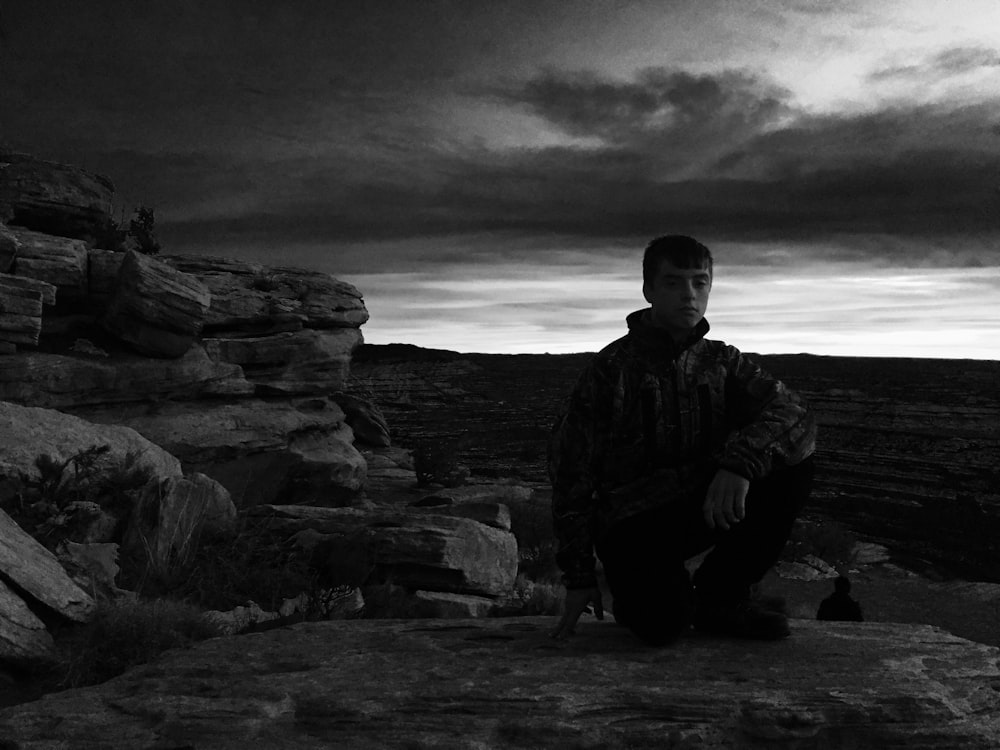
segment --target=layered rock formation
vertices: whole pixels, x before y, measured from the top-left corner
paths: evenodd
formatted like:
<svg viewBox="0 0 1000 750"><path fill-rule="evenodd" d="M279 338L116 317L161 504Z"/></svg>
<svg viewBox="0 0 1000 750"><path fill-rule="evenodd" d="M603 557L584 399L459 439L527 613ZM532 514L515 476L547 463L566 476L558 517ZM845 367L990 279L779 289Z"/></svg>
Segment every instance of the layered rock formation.
<svg viewBox="0 0 1000 750"><path fill-rule="evenodd" d="M330 396L339 391L348 373L351 353L362 340L360 328L368 316L357 289L324 273L207 257L154 257L95 249L92 241L110 221L110 182L81 170L11 155L0 174L0 217L7 219L0 242L0 345L7 353L0 368L0 400L31 406L61 409L96 422L131 426L183 460L185 471L210 471L239 502L344 502L363 488L366 471L343 413Z"/></svg>
<svg viewBox="0 0 1000 750"><path fill-rule="evenodd" d="M118 554L156 575L185 563L202 535L225 533L236 521L236 506L273 501L342 504L354 501L365 487L366 466L343 411L332 398L342 386L367 313L358 290L323 273L212 258L152 257L134 252L109 252L99 246L109 235L112 186L104 177L22 155L0 154L0 503L44 534L53 552L58 544L68 566L89 559L112 562ZM9 555L0 560L0 581L13 582L0 607L0 662L44 660L52 641L33 611L30 595L61 585L52 570L62 570L50 552L29 555L26 574ZM3 527L2 545L23 550L22 533L13 522ZM105 593L115 594L114 580L102 582ZM32 574L48 582L39 588Z"/></svg>
<svg viewBox="0 0 1000 750"><path fill-rule="evenodd" d="M501 747L505 748L628 747L726 748L960 748L988 750L1000 744L1000 651L924 626L793 621L793 637L783 642L759 644L691 636L666 649L647 649L617 625L584 620L575 639L559 643L548 638L553 617L436 622L403 620L308 623L244 637L212 639L184 652L174 652L102 685L49 696L40 701L0 711L0 735L17 748L181 747L242 748L248 746L326 748Z"/></svg>
<svg viewBox="0 0 1000 750"><path fill-rule="evenodd" d="M301 549L315 556L326 550L319 567L355 570L347 592L364 583L375 597L388 596L384 612L393 613L401 596L409 610L425 616L486 615L513 586L518 554L506 509L495 503L470 503L432 515L422 508L390 510L364 498L368 464L354 442L388 449L389 426L374 404L342 391L367 313L359 290L324 273L209 257L156 256L108 251L99 246L111 229L109 181L75 169L19 156L0 162L0 502L26 522L97 597L117 598L118 553L135 581L148 575L166 581L192 558L201 537L229 534L240 511L269 519L274 537L294 535ZM14 588L0 588L0 663L45 661L53 643L33 609L47 606L63 618L82 619L80 613L56 605L76 589L53 555L35 543L24 573L16 556L0 556L0 579ZM24 551L26 536L14 522L0 524L0 546ZM378 564L364 570L337 546L348 541L361 560L378 559ZM327 516L295 505L360 506ZM413 470L401 470L405 484L414 484Z"/></svg>

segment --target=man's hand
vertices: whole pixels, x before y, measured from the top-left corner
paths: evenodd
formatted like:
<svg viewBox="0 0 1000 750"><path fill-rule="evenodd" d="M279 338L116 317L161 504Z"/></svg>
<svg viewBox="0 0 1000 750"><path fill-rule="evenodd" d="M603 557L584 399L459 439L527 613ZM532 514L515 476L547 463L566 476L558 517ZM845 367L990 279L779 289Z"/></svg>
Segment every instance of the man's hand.
<svg viewBox="0 0 1000 750"><path fill-rule="evenodd" d="M731 525L738 523L745 517L745 502L749 487L749 480L724 468L719 469L709 486L703 508L703 513L706 523L710 529L720 528L724 530L729 530Z"/></svg>
<svg viewBox="0 0 1000 750"><path fill-rule="evenodd" d="M558 626L550 633L553 638L561 640L567 638L574 633L575 626L583 612L588 610L589 605L593 602L594 612L598 620L603 620L604 614L601 592L597 587L578 589L567 589L564 604L564 611Z"/></svg>

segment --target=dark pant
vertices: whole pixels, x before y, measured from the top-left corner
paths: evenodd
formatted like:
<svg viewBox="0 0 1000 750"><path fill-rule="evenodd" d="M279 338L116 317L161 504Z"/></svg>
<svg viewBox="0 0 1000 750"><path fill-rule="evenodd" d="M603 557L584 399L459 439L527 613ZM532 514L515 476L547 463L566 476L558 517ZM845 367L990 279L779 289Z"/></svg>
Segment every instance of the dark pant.
<svg viewBox="0 0 1000 750"><path fill-rule="evenodd" d="M691 623L696 589L698 599L735 602L746 597L750 589L777 562L799 512L809 495L814 471L812 458L794 466L781 468L765 478L751 482L747 497L745 518L727 531L709 529L705 522L700 501L696 504L664 507L643 512L616 525L596 545L612 595L615 618L647 642L658 645L671 641ZM686 560L714 546L691 580L684 565ZM708 486L696 495L703 499Z"/></svg>

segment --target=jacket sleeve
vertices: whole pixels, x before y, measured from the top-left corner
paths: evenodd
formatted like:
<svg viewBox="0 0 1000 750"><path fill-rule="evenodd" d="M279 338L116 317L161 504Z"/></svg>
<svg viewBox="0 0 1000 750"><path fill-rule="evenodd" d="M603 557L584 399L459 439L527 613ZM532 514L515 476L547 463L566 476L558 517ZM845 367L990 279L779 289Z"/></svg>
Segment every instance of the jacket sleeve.
<svg viewBox="0 0 1000 750"><path fill-rule="evenodd" d="M776 458L783 465L795 465L814 453L817 429L815 419L804 399L792 391L736 349L730 347L726 391L727 409L737 428L727 437L720 459L720 465L751 480L765 476L771 472Z"/></svg>
<svg viewBox="0 0 1000 750"><path fill-rule="evenodd" d="M594 511L596 442L599 433L597 412L601 401L601 389L595 368L592 363L581 375L571 395L565 412L557 421L553 429L549 446L549 475L552 485L552 508L554 529L558 547L555 559L563 573L563 581L568 588L586 588L596 585L595 566L592 532L592 519Z"/></svg>

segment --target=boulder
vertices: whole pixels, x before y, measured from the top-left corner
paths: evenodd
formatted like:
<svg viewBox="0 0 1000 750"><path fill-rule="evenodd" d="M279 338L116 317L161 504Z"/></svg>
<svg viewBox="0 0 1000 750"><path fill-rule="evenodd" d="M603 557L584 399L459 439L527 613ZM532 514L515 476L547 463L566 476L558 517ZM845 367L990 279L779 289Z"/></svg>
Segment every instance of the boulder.
<svg viewBox="0 0 1000 750"><path fill-rule="evenodd" d="M105 329L143 354L154 357L176 358L185 353L200 334L211 297L209 290L195 278L153 258L130 250L122 262L114 289L102 322Z"/></svg>
<svg viewBox="0 0 1000 750"><path fill-rule="evenodd" d="M88 254L88 287L90 298L102 312L115 289L122 264L127 253L96 249L91 249Z"/></svg>
<svg viewBox="0 0 1000 750"><path fill-rule="evenodd" d="M316 398L288 402L245 399L227 403L165 403L154 411L139 406L89 415L96 419L109 419L128 426L180 459L188 472L203 472L219 482L228 490L238 507L246 507L265 502L307 502L323 504L343 504L359 493L366 482L366 461L352 445L353 436L339 407L328 400Z"/></svg>
<svg viewBox="0 0 1000 750"><path fill-rule="evenodd" d="M55 653L54 642L45 625L31 610L19 595L0 579L0 664L7 664L23 668L49 664L54 661Z"/></svg>
<svg viewBox="0 0 1000 750"><path fill-rule="evenodd" d="M400 585L384 583L364 587L365 616L377 619L419 618L448 619L460 619L491 616L497 609L496 598L437 591L412 590Z"/></svg>
<svg viewBox="0 0 1000 750"><path fill-rule="evenodd" d="M18 241L18 249L13 268L14 274L20 276L46 282L58 288L60 298L81 299L86 295L88 284L88 259L86 243L80 240L52 236L38 232L14 228L13 233Z"/></svg>
<svg viewBox="0 0 1000 750"><path fill-rule="evenodd" d="M119 545L111 542L79 543L65 539L58 547L57 556L60 562L75 583L90 594L98 602L125 599L135 599L136 593L118 588L116 581L120 568L118 563Z"/></svg>
<svg viewBox="0 0 1000 750"><path fill-rule="evenodd" d="M229 494L218 482L202 474L196 473L186 477L173 477L160 482L151 482L145 487L133 512L123 542L123 551L132 559L141 560L148 569L162 577L179 565L183 565L196 550L203 535L217 535L231 530L236 521L236 511Z"/></svg>
<svg viewBox="0 0 1000 750"><path fill-rule="evenodd" d="M416 511L462 518L467 518L489 526L507 531L511 531L511 514L507 506L499 503L466 503L455 505L432 506L420 505L419 500L417 505L410 506Z"/></svg>
<svg viewBox="0 0 1000 750"><path fill-rule="evenodd" d="M0 399L27 405L72 410L97 422L114 422L120 404L131 402L150 402L155 405L167 399L191 399L245 395L253 393L254 387L246 381L239 366L212 361L200 346L194 345L179 359L159 360L128 354L98 359L80 354L22 353L4 358L4 367L0 369ZM142 409L154 408L146 403Z"/></svg>
<svg viewBox="0 0 1000 750"><path fill-rule="evenodd" d="M37 482L41 475L36 460L42 456L48 456L54 464L66 464L72 458L90 449L107 449L96 457L87 477L73 476L72 481L78 484L106 482L109 475L120 471L125 464L158 480L182 476L181 463L175 458L128 427L94 424L77 417L47 409L20 406L0 401L0 476L31 483Z"/></svg>
<svg viewBox="0 0 1000 750"><path fill-rule="evenodd" d="M0 510L0 579L11 582L24 596L44 605L50 610L70 620L81 622L87 621L95 611L95 602L71 580L54 555L18 526L4 511Z"/></svg>
<svg viewBox="0 0 1000 750"><path fill-rule="evenodd" d="M179 270L197 276L212 292L212 302L206 318L206 333L218 332L234 338L241 332L256 335L266 331L273 321L280 321L285 330L294 330L295 320L300 328L358 328L369 319L359 290L327 273L287 267L270 267L243 261L202 256L166 256L162 259Z"/></svg>
<svg viewBox="0 0 1000 750"><path fill-rule="evenodd" d="M354 328L338 328L330 330L307 329L294 332L277 333L269 336L232 338L205 338L204 345L210 357L217 361L240 365L248 380L254 383L261 394L321 394L342 387L349 373L351 353L362 341L361 331Z"/></svg>
<svg viewBox="0 0 1000 750"><path fill-rule="evenodd" d="M355 395L337 391L332 397L345 413L347 422L351 426L357 440L369 446L387 448L391 446L390 429L385 417L377 405L368 400Z"/></svg>
<svg viewBox="0 0 1000 750"><path fill-rule="evenodd" d="M488 483L438 489L431 493L425 495L418 501L419 505L427 506L440 505L457 505L471 503L489 503L518 504L531 501L534 496L534 491L530 487L514 484L504 484Z"/></svg>
<svg viewBox="0 0 1000 750"><path fill-rule="evenodd" d="M56 286L47 282L31 278L4 273L0 273L0 278L5 288L12 293L15 289L19 289L25 292L32 292L37 293L40 297L43 305L54 305L56 301Z"/></svg>
<svg viewBox="0 0 1000 750"><path fill-rule="evenodd" d="M43 300L41 291L29 288L20 283L9 283L6 278L16 279L19 277L0 274L0 341L16 345L18 344L36 346L42 329L42 312Z"/></svg>
<svg viewBox="0 0 1000 750"><path fill-rule="evenodd" d="M6 225L0 222L0 274L8 274L12 270L19 246L19 242L13 231L9 229Z"/></svg>
<svg viewBox="0 0 1000 750"><path fill-rule="evenodd" d="M68 165L46 161L24 154L0 152L0 222L4 221L48 234L87 240L99 235L111 220L111 210L114 187L108 178Z"/></svg>
<svg viewBox="0 0 1000 750"><path fill-rule="evenodd" d="M0 711L0 735L14 748L190 747L241 750L248 746L311 748L570 748L881 748L986 750L1000 745L999 650L920 625L792 621L793 637L775 644L688 636L666 649L644 647L623 628L583 618L573 639L556 643L549 636L555 617L461 620L356 620L305 623L246 636L215 638L175 651L103 684L64 692Z"/></svg>
<svg viewBox="0 0 1000 750"><path fill-rule="evenodd" d="M509 593L514 583L518 560L516 540L511 533L464 518L388 509L362 510L350 508L323 508L269 505L256 507L251 515L266 519L271 529L289 534L306 531L320 559L314 558L318 567L328 569L335 580L337 568L365 570L367 584L390 583L413 590L425 590L495 597Z"/></svg>

